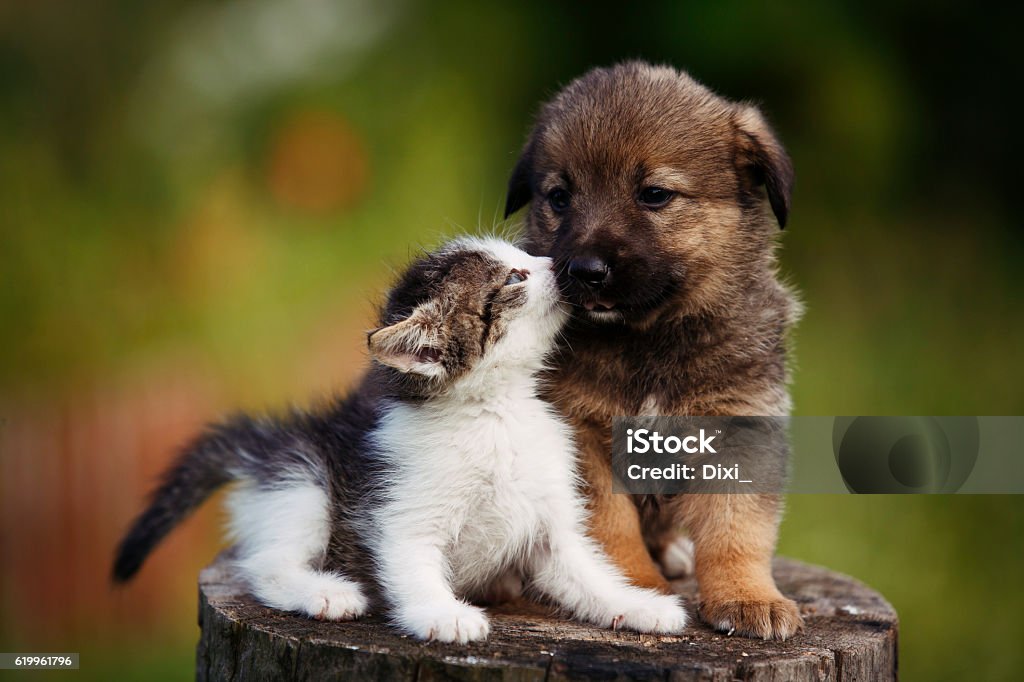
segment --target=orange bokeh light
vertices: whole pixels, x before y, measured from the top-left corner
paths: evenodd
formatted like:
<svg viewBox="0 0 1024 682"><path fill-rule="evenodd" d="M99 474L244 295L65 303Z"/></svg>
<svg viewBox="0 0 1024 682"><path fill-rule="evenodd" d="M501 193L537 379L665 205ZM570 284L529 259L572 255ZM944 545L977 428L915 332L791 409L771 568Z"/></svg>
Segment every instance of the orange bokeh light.
<svg viewBox="0 0 1024 682"><path fill-rule="evenodd" d="M352 207L367 189L369 172L367 154L360 138L348 122L340 114L324 111L302 111L287 117L272 138L267 168L267 182L271 195L284 206L312 213L324 213Z"/></svg>

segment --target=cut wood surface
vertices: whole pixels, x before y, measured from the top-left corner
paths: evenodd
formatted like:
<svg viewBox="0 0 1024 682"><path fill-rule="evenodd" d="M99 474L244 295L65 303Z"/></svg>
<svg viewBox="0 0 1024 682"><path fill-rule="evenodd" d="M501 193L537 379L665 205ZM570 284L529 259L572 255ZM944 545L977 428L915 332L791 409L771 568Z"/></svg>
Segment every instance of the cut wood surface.
<svg viewBox="0 0 1024 682"><path fill-rule="evenodd" d="M679 636L659 636L597 628L553 617L546 607L519 601L491 609L492 631L487 641L461 645L423 642L396 632L380 615L343 623L317 621L260 606L248 593L245 585L233 575L230 563L223 555L200 573L200 637L197 652L197 680L589 680L861 680L867 682L897 678L897 614L882 596L850 577L789 559L775 559L774 572L781 591L798 602L807 624L802 632L785 642L761 641L715 632L694 617L690 626ZM674 583L693 616L696 586L690 579Z"/></svg>

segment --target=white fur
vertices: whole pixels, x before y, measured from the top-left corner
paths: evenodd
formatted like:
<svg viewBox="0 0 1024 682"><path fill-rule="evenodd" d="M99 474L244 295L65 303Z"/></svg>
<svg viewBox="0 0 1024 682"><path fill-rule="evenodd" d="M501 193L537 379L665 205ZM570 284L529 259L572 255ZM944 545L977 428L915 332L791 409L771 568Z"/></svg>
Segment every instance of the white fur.
<svg viewBox="0 0 1024 682"><path fill-rule="evenodd" d="M648 395L641 407L638 414L644 416L652 417L661 416L661 410L657 396L653 393Z"/></svg>
<svg viewBox="0 0 1024 682"><path fill-rule="evenodd" d="M660 562L666 576L673 579L687 577L693 574L695 566L695 547L691 539L679 533L666 544L661 553Z"/></svg>

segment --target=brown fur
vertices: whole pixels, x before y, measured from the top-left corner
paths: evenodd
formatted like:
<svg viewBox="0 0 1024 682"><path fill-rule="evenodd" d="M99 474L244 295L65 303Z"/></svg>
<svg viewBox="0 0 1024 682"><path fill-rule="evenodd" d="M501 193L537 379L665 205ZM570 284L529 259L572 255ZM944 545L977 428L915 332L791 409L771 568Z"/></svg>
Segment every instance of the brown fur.
<svg viewBox="0 0 1024 682"><path fill-rule="evenodd" d="M786 638L802 625L796 605L778 592L770 573L780 511L779 499L770 495L686 495L660 498L611 494L610 423L615 415L784 415L788 410L785 334L800 310L792 294L776 277L775 236L789 215L792 169L788 158L756 107L725 101L680 71L635 62L592 71L570 84L543 107L510 181L506 213L531 203L525 227L529 250L555 259L564 293L577 307L550 382L550 397L571 420L577 431L592 513L592 532L638 585L669 589L650 553L685 526L695 543L701 617L720 629L763 638ZM608 279L590 288L566 273L573 259L595 257L608 264ZM657 208L643 201L645 187L671 191L670 201ZM610 310L596 316L585 311L587 307Z"/></svg>

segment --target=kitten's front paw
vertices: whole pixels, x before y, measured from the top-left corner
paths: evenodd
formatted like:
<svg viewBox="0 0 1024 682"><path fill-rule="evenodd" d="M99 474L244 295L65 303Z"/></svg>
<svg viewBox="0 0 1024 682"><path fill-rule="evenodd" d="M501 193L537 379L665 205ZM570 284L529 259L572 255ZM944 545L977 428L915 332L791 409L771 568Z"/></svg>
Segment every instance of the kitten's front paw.
<svg viewBox="0 0 1024 682"><path fill-rule="evenodd" d="M688 618L678 596L664 595L652 591L642 590L639 595L629 600L627 608L622 609L620 614L613 617L611 625L612 629L627 629L645 633L671 634L680 633L687 624Z"/></svg>
<svg viewBox="0 0 1024 682"><path fill-rule="evenodd" d="M302 611L307 615L318 620L340 621L355 619L367 612L368 606L367 600L357 585L337 580L325 580L322 584L312 591L305 601Z"/></svg>
<svg viewBox="0 0 1024 682"><path fill-rule="evenodd" d="M489 623L484 611L477 607L457 601L449 603L435 604L426 604L405 610L400 619L402 625L415 636L421 639L461 643L485 639L489 633Z"/></svg>

